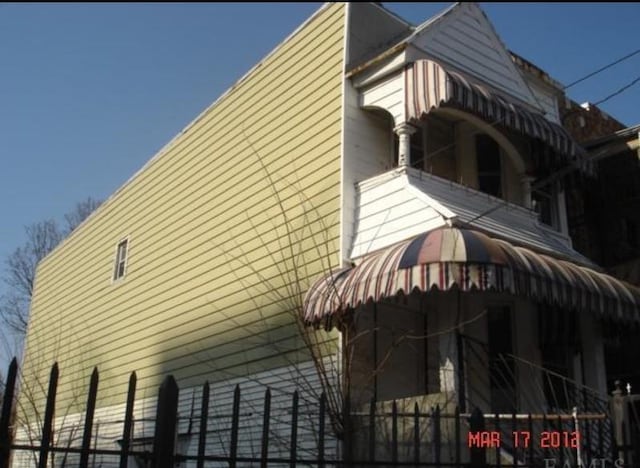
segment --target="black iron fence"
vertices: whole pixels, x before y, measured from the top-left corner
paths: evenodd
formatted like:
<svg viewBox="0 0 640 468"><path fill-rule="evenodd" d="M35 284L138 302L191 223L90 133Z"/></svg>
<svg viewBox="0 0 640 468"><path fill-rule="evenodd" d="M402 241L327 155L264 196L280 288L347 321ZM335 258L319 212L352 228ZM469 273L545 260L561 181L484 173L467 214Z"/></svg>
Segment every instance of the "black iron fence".
<svg viewBox="0 0 640 468"><path fill-rule="evenodd" d="M633 466L633 443L615 437L608 414L484 414L477 409L471 413L462 413L457 409L423 408L416 401L410 409L405 401L373 402L366 408L350 408L347 404L342 419L343 434L337 434L332 429L325 397L321 396L313 405L303 404L297 391L293 393L285 410L274 413L270 389L265 390L260 414L251 409L250 432L242 428L241 390L236 386L230 408L225 409L225 448L211 444L213 402L208 382L201 387L195 425L189 424L189 444L181 444L178 384L172 376L168 376L159 388L155 412L152 419L153 433L141 439L131 436L135 422L136 374L131 374L120 436L109 449L98 443L94 433L99 375L97 369L93 372L87 394L86 409L74 440L54 436L57 430L54 421L58 375L58 364L52 367L42 421L37 430L38 438L27 444L15 437L21 426L15 420L18 366L15 358L10 365L0 417L0 468L15 466L39 466L120 467L137 466L162 467L189 466L262 466L416 466L499 467L516 466L562 468L569 466L606 467ZM253 437L251 451L242 450L243 438ZM277 437L278 450L273 449Z"/></svg>

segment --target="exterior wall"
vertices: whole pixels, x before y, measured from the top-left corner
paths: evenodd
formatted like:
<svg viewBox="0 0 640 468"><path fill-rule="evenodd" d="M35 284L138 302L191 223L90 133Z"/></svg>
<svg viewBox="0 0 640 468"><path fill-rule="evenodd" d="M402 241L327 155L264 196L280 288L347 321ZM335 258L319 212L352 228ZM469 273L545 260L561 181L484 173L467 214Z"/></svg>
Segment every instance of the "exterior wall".
<svg viewBox="0 0 640 468"><path fill-rule="evenodd" d="M298 452L316 456L319 400L309 389L321 386L310 363L306 363L300 368L283 367L239 378L216 382L210 386L209 415L205 453L224 456L229 453L234 390L237 384L241 386L237 453L239 457L260 457L264 402L265 385L271 389L271 407L269 453L271 457L288 457L290 452L292 385L299 389L299 399ZM200 429L199 419L201 412L202 386L180 389L178 405L177 449L181 455L197 455ZM95 448L107 450L119 450L123 431L125 403L96 409L93 431ZM152 396L136 400L133 413L132 446L139 451L150 450L153 442L154 430L154 419L158 397ZM84 413L57 416L54 425L54 438L56 445L63 447L80 447L83 433ZM38 452L16 451L12 463L13 468L31 468L36 464ZM327 415L325 449L325 456L332 457L337 453L338 441L332 434ZM118 466L119 455L94 455L91 459L94 466ZM31 444L33 439L38 440L39 430L34 430L30 435L26 427L21 427L16 436L16 443ZM66 466L77 466L80 454L52 454L60 464L61 457L66 457ZM304 386L289 377L301 371L311 378ZM263 386L246 387L247 380L258 382ZM195 460L180 466L196 466ZM329 368L333 365L329 362L324 362ZM130 460L130 466L137 466Z"/></svg>
<svg viewBox="0 0 640 468"><path fill-rule="evenodd" d="M428 293L415 293L360 306L354 312L355 323L354 370L351 395L356 405L364 407L374 398L378 402L426 397L429 401L452 406L458 404L459 376L463 376L464 393L468 412L478 406L483 412L508 411L492 405L506 403L521 413L545 411L550 403L545 395L538 307L534 302L507 294L432 290ZM596 388L604 383L603 340L594 326L595 318L585 316L582 326L584 363L594 362L593 369L586 369L584 378L574 372L570 376L575 382ZM508 307L510 328L500 335L490 334L490 314ZM509 343L507 353L516 356L510 369L502 366L502 361L490 362L490 349L500 350L500 342ZM513 392L495 394L490 379L493 372L499 387L513 378ZM460 369L459 350L463 351L464 367ZM455 332L461 332L462 348L458 343Z"/></svg>
<svg viewBox="0 0 640 468"><path fill-rule="evenodd" d="M81 408L90 370L97 365L101 373L99 407L123 403L130 371L137 370L139 396L154 396L163 375L174 374L181 386L236 378L306 360L291 314L296 312L308 283L321 273L339 265L340 173L344 24L344 5L327 5L185 129L61 245L39 265L23 366L26 382L46 382L48 366L56 359L62 371L57 408ZM130 241L126 278L111 283L116 243L126 235Z"/></svg>
<svg viewBox="0 0 640 468"><path fill-rule="evenodd" d="M555 94L545 91L543 87L529 81L529 86L535 98L539 108L544 115L546 119L555 123L560 123L558 107L558 98Z"/></svg>
<svg viewBox="0 0 640 468"><path fill-rule="evenodd" d="M586 108L567 98L559 106L560 117L562 124L570 134L578 143L582 143L611 134L617 131L624 129L625 125L604 112L599 107L589 104Z"/></svg>
<svg viewBox="0 0 640 468"><path fill-rule="evenodd" d="M410 34L410 24L386 10L380 3L353 2L348 4L349 11L348 15L349 39L346 70L349 70L375 57L397 43L402 38Z"/></svg>
<svg viewBox="0 0 640 468"><path fill-rule="evenodd" d="M514 63L523 74L527 84L532 92L538 106L545 115L546 119L560 124L559 103L559 99L564 99L564 89L563 85L552 78L543 70L525 59L511 52L509 52L511 58Z"/></svg>
<svg viewBox="0 0 640 468"><path fill-rule="evenodd" d="M415 50L415 56L426 54L438 60L440 59L469 75L477 77L494 88L515 97L521 101L536 106L535 99L516 68L498 35L482 10L474 3L460 3L436 20L427 22L424 31L418 30L411 42Z"/></svg>
<svg viewBox="0 0 640 468"><path fill-rule="evenodd" d="M403 73L395 73L363 91L361 105L366 108L380 108L386 110L393 118L394 125L400 124L406 120L405 111L405 95Z"/></svg>
<svg viewBox="0 0 640 468"><path fill-rule="evenodd" d="M445 221L439 209L441 205L433 203L425 194L417 194L409 189L406 177L394 172L390 172L360 184L358 188L357 224L354 239L348 256L355 258L380 249L419 234L445 225Z"/></svg>
<svg viewBox="0 0 640 468"><path fill-rule="evenodd" d="M342 247L343 257L347 257L352 246L354 235L357 198L356 184L386 171L392 167L394 150L393 146L392 119L388 114L378 111L365 110L360 107L358 100L358 92L352 85L350 80L346 80L345 85L344 152L342 167L342 187L343 191L342 214Z"/></svg>

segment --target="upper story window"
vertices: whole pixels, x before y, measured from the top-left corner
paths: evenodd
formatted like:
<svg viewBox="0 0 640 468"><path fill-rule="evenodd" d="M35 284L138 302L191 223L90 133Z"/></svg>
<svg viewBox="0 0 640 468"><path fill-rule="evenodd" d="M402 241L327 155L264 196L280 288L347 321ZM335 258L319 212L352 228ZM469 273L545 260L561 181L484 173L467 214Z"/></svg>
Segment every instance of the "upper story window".
<svg viewBox="0 0 640 468"><path fill-rule="evenodd" d="M559 229L560 223L558 209L557 194L556 190L552 188L547 190L539 189L532 193L533 206L539 217L540 221L556 229Z"/></svg>
<svg viewBox="0 0 640 468"><path fill-rule="evenodd" d="M126 270L128 251L128 239L124 239L118 243L116 251L116 255L113 276L113 281L117 281L125 276Z"/></svg>
<svg viewBox="0 0 640 468"><path fill-rule="evenodd" d="M481 191L497 197L502 197L502 173L500 148L497 142L488 135L481 134L476 136L475 143L478 180L478 189Z"/></svg>

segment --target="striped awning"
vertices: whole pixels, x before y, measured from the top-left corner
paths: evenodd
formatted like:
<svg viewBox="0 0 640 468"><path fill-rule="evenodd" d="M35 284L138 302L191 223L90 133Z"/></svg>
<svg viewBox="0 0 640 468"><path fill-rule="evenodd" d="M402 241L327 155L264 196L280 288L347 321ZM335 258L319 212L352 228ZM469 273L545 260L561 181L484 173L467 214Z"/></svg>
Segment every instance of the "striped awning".
<svg viewBox="0 0 640 468"><path fill-rule="evenodd" d="M405 70L405 103L407 120L418 120L432 110L441 106L452 106L476 114L491 124L499 124L541 140L563 155L575 156L580 152L579 148L571 137L561 126L547 120L542 114L526 109L494 91L462 74L446 68L433 60L419 60L410 64Z"/></svg>
<svg viewBox="0 0 640 468"><path fill-rule="evenodd" d="M304 319L307 324L331 326L332 319L371 300L376 301L417 290L427 292L433 289L448 290L455 287L462 291L493 291L509 293L578 310L592 311L613 321L640 324L640 290L613 277L574 263L538 253L526 248L513 245L505 241L492 238L478 231L458 228L441 228L421 235L411 240L401 242L364 258L356 267L337 270L318 279L308 291L304 300Z"/></svg>

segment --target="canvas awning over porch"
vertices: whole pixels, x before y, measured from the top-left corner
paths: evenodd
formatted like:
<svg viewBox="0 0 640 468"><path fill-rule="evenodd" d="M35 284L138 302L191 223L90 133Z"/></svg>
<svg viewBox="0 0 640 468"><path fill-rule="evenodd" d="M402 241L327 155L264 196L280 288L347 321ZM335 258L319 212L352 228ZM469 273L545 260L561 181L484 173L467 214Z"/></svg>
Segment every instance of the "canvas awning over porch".
<svg viewBox="0 0 640 468"><path fill-rule="evenodd" d="M613 277L573 263L490 237L481 232L469 229L447 227L434 230L367 255L354 267L337 270L318 279L310 288L305 296L303 309L304 319L307 324L331 326L332 320L341 314L371 300L376 301L416 290L427 292L433 289L448 290L455 287L462 291L496 291L527 297L536 301L553 303L564 307L596 312L602 317L622 323L640 324L640 290Z"/></svg>
<svg viewBox="0 0 640 468"><path fill-rule="evenodd" d="M582 151L579 147L562 127L548 120L540 113L529 110L482 84L433 60L417 60L405 69L405 109L407 121L418 120L432 110L444 105L458 108L480 116L490 124L499 124L543 141L561 154L573 157Z"/></svg>

